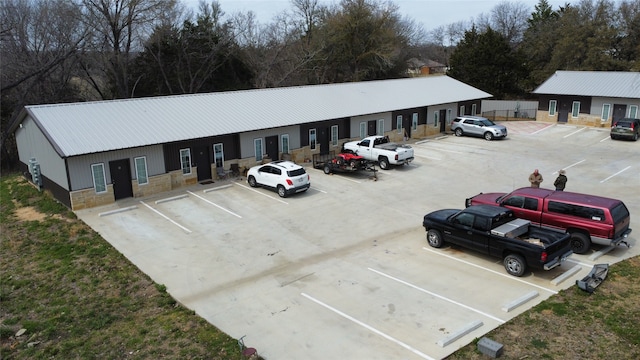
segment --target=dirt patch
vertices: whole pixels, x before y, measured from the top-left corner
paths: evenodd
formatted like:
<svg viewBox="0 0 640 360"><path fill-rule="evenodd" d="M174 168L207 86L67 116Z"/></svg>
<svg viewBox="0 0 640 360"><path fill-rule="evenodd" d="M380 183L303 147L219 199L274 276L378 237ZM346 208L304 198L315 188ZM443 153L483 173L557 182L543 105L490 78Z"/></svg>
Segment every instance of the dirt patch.
<svg viewBox="0 0 640 360"><path fill-rule="evenodd" d="M31 206L25 206L21 207L19 203L15 200L13 200L15 207L15 216L21 221L42 221L49 217L61 220L65 220L65 218L58 214L53 215L49 215L39 212L35 207Z"/></svg>

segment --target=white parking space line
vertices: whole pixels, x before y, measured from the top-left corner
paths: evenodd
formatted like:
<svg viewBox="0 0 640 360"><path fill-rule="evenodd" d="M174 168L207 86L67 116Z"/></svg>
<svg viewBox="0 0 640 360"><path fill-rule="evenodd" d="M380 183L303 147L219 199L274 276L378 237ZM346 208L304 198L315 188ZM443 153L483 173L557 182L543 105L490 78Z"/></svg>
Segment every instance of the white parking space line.
<svg viewBox="0 0 640 360"><path fill-rule="evenodd" d="M243 217L229 210L210 201L190 191L188 191L186 192L193 196L194 196L214 206L226 212L239 218L241 218Z"/></svg>
<svg viewBox="0 0 640 360"><path fill-rule="evenodd" d="M582 159L584 160L581 160L568 166L563 168L565 170L569 169L585 161L586 161L586 159ZM558 173L558 171L556 171L551 175L554 175Z"/></svg>
<svg viewBox="0 0 640 360"><path fill-rule="evenodd" d="M549 124L549 125L532 133L531 134L531 135L535 135L548 129L550 129L553 125L554 124Z"/></svg>
<svg viewBox="0 0 640 360"><path fill-rule="evenodd" d="M557 294L559 292L528 282L514 276L498 272L481 266L443 253L438 251L435 251L425 247L422 249L432 253L449 258L456 261L461 262L466 264L495 274L509 279L515 281L516 281L544 290L553 294Z"/></svg>
<svg viewBox="0 0 640 360"><path fill-rule="evenodd" d="M139 202L154 212L172 223L177 226L184 230L185 232L189 233L193 232L192 231L176 222L152 207L142 201Z"/></svg>
<svg viewBox="0 0 640 360"><path fill-rule="evenodd" d="M343 180L344 180L353 182L359 184L363 183L362 182L351 178L347 176L340 176L340 175L336 177ZM334 175L333 175L331 176L336 176Z"/></svg>
<svg viewBox="0 0 640 360"><path fill-rule="evenodd" d="M347 319L377 334L388 340L389 340L397 344L419 356L424 359L435 360L435 359L425 354L405 343L401 341L396 339L389 335L380 331L373 327L361 321L356 319L349 315L327 304L320 301L305 293L301 293L302 296L329 310L330 310L346 319Z"/></svg>
<svg viewBox="0 0 640 360"><path fill-rule="evenodd" d="M437 158L429 156L426 156L414 154L415 157L423 158L439 161L443 160L441 158Z"/></svg>
<svg viewBox="0 0 640 360"><path fill-rule="evenodd" d="M599 141L602 142L611 140L610 136L608 136L606 137Z"/></svg>
<svg viewBox="0 0 640 360"><path fill-rule="evenodd" d="M616 176L622 173L630 168L631 168L631 166L627 166L626 168L610 176L605 179L600 181L600 183L603 183Z"/></svg>
<svg viewBox="0 0 640 360"><path fill-rule="evenodd" d="M322 193L327 194L327 192L323 190L319 189L315 187L310 187L311 190L314 190Z"/></svg>
<svg viewBox="0 0 640 360"><path fill-rule="evenodd" d="M564 136L563 137L563 138L567 138L574 135L587 129L588 128L585 127L581 128L571 133Z"/></svg>
<svg viewBox="0 0 640 360"><path fill-rule="evenodd" d="M271 199L282 203L288 205L288 202L286 202L282 200L269 195L263 193L257 190L247 186L241 184L236 182L235 184L245 189L249 190L266 197Z"/></svg>
<svg viewBox="0 0 640 360"><path fill-rule="evenodd" d="M505 323L506 321L484 312L443 296L419 287L408 282L392 276L371 268L367 268L371 271L395 281L403 284L419 291L423 292L440 299L451 303L459 306L487 317L497 321L501 324Z"/></svg>

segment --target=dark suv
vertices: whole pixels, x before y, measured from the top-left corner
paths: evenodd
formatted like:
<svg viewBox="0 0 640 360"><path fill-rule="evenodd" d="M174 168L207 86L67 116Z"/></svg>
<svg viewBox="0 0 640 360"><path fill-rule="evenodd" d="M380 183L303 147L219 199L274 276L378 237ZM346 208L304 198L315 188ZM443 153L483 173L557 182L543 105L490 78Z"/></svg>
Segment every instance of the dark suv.
<svg viewBox="0 0 640 360"><path fill-rule="evenodd" d="M640 136L640 119L634 118L625 118L618 120L612 125L610 135L611 139L617 139L624 138L631 139L636 142Z"/></svg>

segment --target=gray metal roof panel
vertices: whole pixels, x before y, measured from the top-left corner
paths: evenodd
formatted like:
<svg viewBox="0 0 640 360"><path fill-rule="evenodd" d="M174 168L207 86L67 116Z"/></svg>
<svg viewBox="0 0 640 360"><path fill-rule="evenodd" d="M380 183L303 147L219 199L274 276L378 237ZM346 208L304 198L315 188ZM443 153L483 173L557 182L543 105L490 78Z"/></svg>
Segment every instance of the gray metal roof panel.
<svg viewBox="0 0 640 360"><path fill-rule="evenodd" d="M557 71L537 88L533 93L538 94L574 95L581 96L612 97L619 98L640 98L640 72L619 72L597 71Z"/></svg>
<svg viewBox="0 0 640 360"><path fill-rule="evenodd" d="M130 99L106 101L28 106L24 107L59 152L60 156L64 157L228 134L376 113L491 97L489 94L446 76L431 77L280 88Z"/></svg>

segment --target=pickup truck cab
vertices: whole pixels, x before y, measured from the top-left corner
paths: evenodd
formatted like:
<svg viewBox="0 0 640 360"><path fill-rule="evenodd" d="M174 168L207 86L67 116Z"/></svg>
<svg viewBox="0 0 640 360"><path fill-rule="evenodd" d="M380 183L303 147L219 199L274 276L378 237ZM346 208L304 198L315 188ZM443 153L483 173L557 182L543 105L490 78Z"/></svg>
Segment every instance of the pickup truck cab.
<svg viewBox="0 0 640 360"><path fill-rule="evenodd" d="M469 207L463 210L453 209L445 209L432 212L424 216L423 225L426 231L427 241L431 247L440 248L446 242L455 244L488 255L501 258L506 271L512 276L523 276L528 267L546 270L550 270L560 265L571 253L569 235L533 226L526 220L516 218L512 210L494 205L478 205Z"/></svg>
<svg viewBox="0 0 640 360"><path fill-rule="evenodd" d="M402 165L407 164L414 159L414 150L408 145L399 144L390 142L388 136L370 136L358 141L348 142L343 145L343 151L351 151L367 160L378 162L381 169L385 170L389 169L391 165Z"/></svg>
<svg viewBox="0 0 640 360"><path fill-rule="evenodd" d="M571 236L572 249L574 253L581 254L586 253L591 247L592 243L607 246L616 246L622 243L628 244L625 240L631 232L630 226L630 214L623 201L598 196L539 188L526 187L517 189L510 193L481 193L466 200L466 206L485 204L499 205L511 209L517 217L529 220L535 225L561 232L568 232Z"/></svg>

